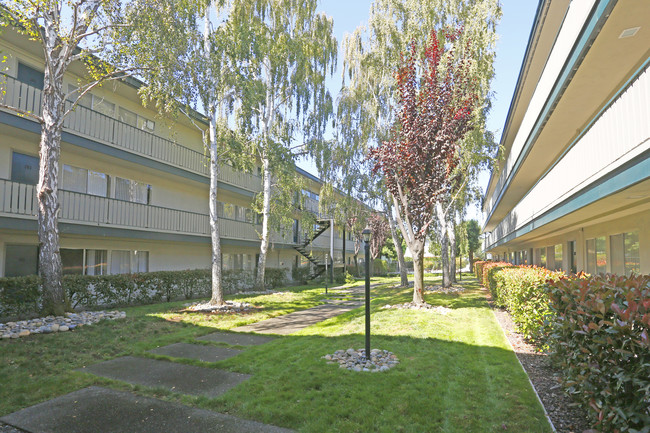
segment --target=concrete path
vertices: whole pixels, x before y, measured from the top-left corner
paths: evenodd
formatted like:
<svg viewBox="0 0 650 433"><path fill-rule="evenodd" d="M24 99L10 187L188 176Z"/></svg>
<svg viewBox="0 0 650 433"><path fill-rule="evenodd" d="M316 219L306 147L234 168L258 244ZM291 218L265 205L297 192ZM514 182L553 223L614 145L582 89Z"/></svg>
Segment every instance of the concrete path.
<svg viewBox="0 0 650 433"><path fill-rule="evenodd" d="M347 312L364 305L365 299L365 286L361 285L357 286L347 287L340 286L328 290L326 304L251 324L231 329L234 332L246 332L262 334L271 334L286 335L291 334L314 324ZM371 288L381 284L371 284Z"/></svg>
<svg viewBox="0 0 650 433"><path fill-rule="evenodd" d="M197 340L206 341L225 343L234 346L241 346L258 345L266 343L273 340L274 338L266 336L256 335L249 335L237 333L215 332L197 338Z"/></svg>
<svg viewBox="0 0 650 433"><path fill-rule="evenodd" d="M225 433L276 433L291 432L289 430L210 411L187 406L100 387L89 387L53 399L0 418L1 421L32 433L165 433L169 432L198 433L214 432Z"/></svg>
<svg viewBox="0 0 650 433"><path fill-rule="evenodd" d="M327 304L277 317L259 322L231 329L231 331L238 332L252 332L262 334L273 334L286 335L291 334L314 324L357 308L362 304L356 303L349 304Z"/></svg>
<svg viewBox="0 0 650 433"><path fill-rule="evenodd" d="M162 387L174 392L195 395L214 397L218 396L250 377L250 375L220 370L146 358L128 356L107 361L77 370L113 379L150 387Z"/></svg>
<svg viewBox="0 0 650 433"><path fill-rule="evenodd" d="M194 359L206 362L214 362L226 359L235 356L242 352L239 350L200 344L176 343L167 346L161 347L147 351L150 353L178 358Z"/></svg>

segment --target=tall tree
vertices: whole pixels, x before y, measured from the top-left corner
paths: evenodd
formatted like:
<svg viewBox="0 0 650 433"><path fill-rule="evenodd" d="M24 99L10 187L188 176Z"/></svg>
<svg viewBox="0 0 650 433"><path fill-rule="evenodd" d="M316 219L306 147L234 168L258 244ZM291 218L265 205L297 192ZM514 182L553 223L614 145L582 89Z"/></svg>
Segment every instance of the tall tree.
<svg viewBox="0 0 650 433"><path fill-rule="evenodd" d="M480 247L480 236L481 230L478 221L472 219L466 222L467 248L469 259L469 268L471 273L473 270L474 254Z"/></svg>
<svg viewBox="0 0 650 433"><path fill-rule="evenodd" d="M120 31L137 23L144 25L153 21L141 18L159 6L155 0L138 0L128 1L106 0L86 0L14 1L2 0L0 9L1 25L13 27L41 46L44 60L44 79L42 91L36 93L41 103L39 112L29 112L18 107L0 103L0 107L12 110L41 124L41 134L39 146L39 178L37 186L39 255L39 272L43 282L43 309L45 314L61 314L69 307L61 279L62 271L59 244L58 218L59 202L59 165L61 136L64 119L72 113L80 100L94 88L109 80L120 79L138 72L131 64L119 36ZM85 64L86 81L73 92L66 92L64 88L64 78L68 72L70 65L77 62Z"/></svg>
<svg viewBox="0 0 650 433"><path fill-rule="evenodd" d="M383 216L374 212L368 219L368 227L371 231L370 248L371 257L375 259L379 258L381 251L387 240L390 230L387 219Z"/></svg>
<svg viewBox="0 0 650 433"><path fill-rule="evenodd" d="M249 73L248 92L243 104L251 120L247 125L261 162L263 182L261 243L256 281L256 287L263 288L266 261L269 244L269 226L271 210L272 180L274 173L272 154L277 153L277 148L292 150L292 140L297 130L301 131L305 144L298 146L300 154L314 151L321 147L325 126L333 110L332 99L325 85L326 76L333 73L336 61L337 43L332 34L333 23L330 18L316 12L317 0L249 0L247 21L253 38L251 46L253 54L247 67ZM284 152L287 158L294 158L297 154Z"/></svg>
<svg viewBox="0 0 650 433"><path fill-rule="evenodd" d="M210 0L203 2L175 0L165 0L164 6L156 11L157 22L164 22L170 15L177 18L176 27L169 27L167 34L159 35L160 29L152 30L148 27L136 26L129 32L124 32L124 38L132 52L138 53L135 59L142 66L155 64L156 68L143 68L147 85L140 90L144 102L155 100L161 110L175 114L179 111L188 117L203 135L203 140L209 159L210 184L209 189L209 219L211 239L211 259L212 293L210 304L216 306L224 304L222 281L221 247L217 206L218 178L221 165L227 162L235 166L251 168L254 158L245 136L237 133L238 129L230 127L241 123L243 94L246 81L246 65L250 63L253 54L249 48L252 40L247 20L248 4L242 0ZM197 109L205 111L203 122L195 121Z"/></svg>
<svg viewBox="0 0 650 433"><path fill-rule="evenodd" d="M471 77L471 62L466 57L470 52L465 46L456 47L460 30L444 32L445 39L441 41L433 29L423 53L419 54L413 41L396 74L399 109L397 126L390 141L386 141L369 152L375 163L374 170L383 174L387 188L392 196L400 229L414 260L414 288L413 303L423 303L423 264L425 240L435 217L434 209L440 197L449 190L449 175L457 163L457 151L460 141L473 126L473 112L478 100L475 81Z"/></svg>
<svg viewBox="0 0 650 433"><path fill-rule="evenodd" d="M388 193L385 193L386 198L383 200L385 211L389 225L391 237L394 245L398 261L400 273L400 287L408 287L408 273L405 260L404 251L402 247L402 239L397 227L393 213L393 209L392 200Z"/></svg>
<svg viewBox="0 0 650 433"><path fill-rule="evenodd" d="M448 25L464 27L460 44L470 50L472 62L471 70L481 97L481 103L477 105L477 116L482 120L462 144L468 153L493 154L493 149L487 147L483 138L486 133L483 121L489 107L489 84L492 77L496 38L495 28L501 13L498 0L375 0L371 6L369 23L358 27L344 42L345 57L344 80L348 82L342 89L338 104L338 126L339 136L328 151L327 158L322 159L324 178L337 178L339 188L347 191L345 184L365 185L356 189L363 191L373 185L368 180L368 167L364 161L369 146L387 141L396 119L396 84L394 73L400 63L400 54L406 51L411 40L425 41L432 30ZM467 40L473 41L468 46Z"/></svg>

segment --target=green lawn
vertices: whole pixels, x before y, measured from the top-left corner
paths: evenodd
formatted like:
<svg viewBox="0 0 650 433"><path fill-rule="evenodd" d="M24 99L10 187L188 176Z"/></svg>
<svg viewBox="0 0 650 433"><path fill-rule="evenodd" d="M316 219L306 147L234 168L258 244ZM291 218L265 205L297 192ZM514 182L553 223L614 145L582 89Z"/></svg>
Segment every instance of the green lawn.
<svg viewBox="0 0 650 433"><path fill-rule="evenodd" d="M386 373L351 372L326 363L321 357L338 349L361 348L364 344L364 309L358 309L261 346L250 347L235 357L212 365L191 360L187 363L252 374L252 378L217 399L177 395L167 391L147 389L72 371L76 368L124 355L163 357L146 354L145 350L177 342L193 342L194 337L220 329L226 329L317 305L322 301L323 288L311 286L290 289L288 294L239 297L263 309L243 316L223 316L179 313L182 302L127 308L127 319L102 323L70 332L0 341L0 416L91 384L102 385L214 410L306 432L434 432L551 432L550 428L530 386L475 280L462 281L469 290L459 295L426 295L427 302L453 309L448 315L425 311L381 310L381 305L410 301L411 290L390 288L397 279L386 280L388 284L373 290L371 347L393 351L401 363ZM427 285L435 282L434 278L427 278Z"/></svg>

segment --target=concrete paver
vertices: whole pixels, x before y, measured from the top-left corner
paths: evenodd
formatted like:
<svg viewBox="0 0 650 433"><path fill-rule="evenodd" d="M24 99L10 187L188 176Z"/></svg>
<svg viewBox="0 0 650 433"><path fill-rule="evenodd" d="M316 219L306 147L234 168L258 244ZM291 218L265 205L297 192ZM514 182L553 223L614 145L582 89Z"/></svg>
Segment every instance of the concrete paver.
<svg viewBox="0 0 650 433"><path fill-rule="evenodd" d="M77 370L108 378L151 387L161 387L176 392L193 395L201 395L211 397L215 397L222 394L250 377L250 375L225 371L211 368L201 367L152 359L127 356L103 362Z"/></svg>
<svg viewBox="0 0 650 433"><path fill-rule="evenodd" d="M160 433L169 432L198 433L214 432L227 433L246 433L250 432L273 433L282 433L292 431L281 428L210 411L187 406L100 387L88 387L24 409L0 418L4 422L33 433Z"/></svg>
<svg viewBox="0 0 650 433"><path fill-rule="evenodd" d="M214 362L235 356L241 352L241 350L198 344L177 343L150 350L148 352L160 355L164 355L177 358L182 358L193 359L208 362Z"/></svg>
<svg viewBox="0 0 650 433"><path fill-rule="evenodd" d="M220 342L226 343L232 345L241 346L258 345L266 343L275 339L272 337L257 335L250 335L238 333L214 332L197 338L197 340L205 341Z"/></svg>

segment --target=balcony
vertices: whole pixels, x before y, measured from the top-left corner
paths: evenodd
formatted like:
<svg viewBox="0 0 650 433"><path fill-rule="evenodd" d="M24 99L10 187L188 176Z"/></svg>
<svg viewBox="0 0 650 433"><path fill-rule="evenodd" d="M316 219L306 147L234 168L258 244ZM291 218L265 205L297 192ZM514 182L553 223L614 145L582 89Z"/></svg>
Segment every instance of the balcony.
<svg viewBox="0 0 650 433"><path fill-rule="evenodd" d="M202 236L209 236L210 231L208 214L204 214L149 205L63 190L59 190L60 209L59 214L59 222L105 227L135 229L155 232ZM0 179L0 216L20 217L34 220L37 216L38 208L35 186ZM254 226L250 223L221 218L219 218L221 238L253 241L259 240Z"/></svg>
<svg viewBox="0 0 650 433"><path fill-rule="evenodd" d="M197 174L209 177L208 159L203 153L148 132L83 106L77 106L74 112L64 120L64 130L79 136L153 160ZM41 90L21 82L12 77L5 75L0 75L0 88L4 87L5 93L0 92L0 102L38 115L42 113ZM256 193L261 191L261 177L237 171L227 165L222 165L219 174L219 181ZM70 102L65 102L68 107ZM3 87L2 81L6 83Z"/></svg>

